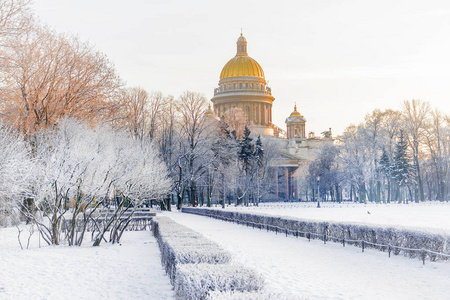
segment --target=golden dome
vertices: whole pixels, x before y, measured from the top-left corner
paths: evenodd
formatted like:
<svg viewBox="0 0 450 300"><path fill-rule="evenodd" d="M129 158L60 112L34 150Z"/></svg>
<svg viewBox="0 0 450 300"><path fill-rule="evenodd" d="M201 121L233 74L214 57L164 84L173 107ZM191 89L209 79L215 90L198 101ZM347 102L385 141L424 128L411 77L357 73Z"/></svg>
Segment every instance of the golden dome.
<svg viewBox="0 0 450 300"><path fill-rule="evenodd" d="M289 115L291 116L301 116L301 114L297 111L297 107L295 104L294 109L294 111Z"/></svg>
<svg viewBox="0 0 450 300"><path fill-rule="evenodd" d="M241 36L237 39L237 51L236 56L229 60L222 70L220 75L220 79L237 76L252 76L259 77L265 79L263 70L261 66L252 58L248 56L247 51L247 42L245 38L241 32Z"/></svg>
<svg viewBox="0 0 450 300"><path fill-rule="evenodd" d="M210 115L214 115L214 113L212 109L211 110L211 105L209 105L207 110L205 111L204 115L206 116Z"/></svg>
<svg viewBox="0 0 450 300"><path fill-rule="evenodd" d="M248 56L236 56L228 61L226 65L223 68L220 75L220 79L229 77L240 76L254 76L264 78L264 73L262 67L252 58Z"/></svg>
<svg viewBox="0 0 450 300"><path fill-rule="evenodd" d="M241 42L246 43L247 43L246 39L242 34L242 32L240 36L238 39L237 43Z"/></svg>

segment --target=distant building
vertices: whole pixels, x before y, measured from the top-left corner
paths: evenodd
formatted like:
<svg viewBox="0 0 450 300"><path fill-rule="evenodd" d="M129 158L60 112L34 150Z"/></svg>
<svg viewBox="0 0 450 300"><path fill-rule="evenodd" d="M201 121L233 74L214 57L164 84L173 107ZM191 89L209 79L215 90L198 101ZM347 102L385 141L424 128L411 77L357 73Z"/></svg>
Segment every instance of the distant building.
<svg viewBox="0 0 450 300"><path fill-rule="evenodd" d="M267 84L263 70L259 63L247 54L247 41L241 33L237 41L237 54L227 62L220 73L219 86L214 89L214 96L211 100L214 106L213 110L208 109L207 114L222 118L227 110L234 108L240 108L245 114L246 121L253 135L260 135L272 137L280 144L281 159L277 161L278 175L275 179L277 183L272 197L276 197L280 199L299 199L298 186L298 171L300 166L314 157L325 143L333 143L331 127L322 138L316 137L311 131L306 137L306 120L297 109L295 104L294 110L286 120L286 131L272 123L272 108L274 100L271 89Z"/></svg>

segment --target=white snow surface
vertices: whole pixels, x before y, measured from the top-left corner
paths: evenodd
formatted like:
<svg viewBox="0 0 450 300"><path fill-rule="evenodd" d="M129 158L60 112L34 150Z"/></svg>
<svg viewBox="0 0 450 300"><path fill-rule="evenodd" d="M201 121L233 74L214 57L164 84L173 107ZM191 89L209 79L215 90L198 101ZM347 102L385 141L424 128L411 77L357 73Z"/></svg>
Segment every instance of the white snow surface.
<svg viewBox="0 0 450 300"><path fill-rule="evenodd" d="M432 202L401 204L396 203L384 204L379 204L371 203L365 204L349 202L339 203L325 202L321 202L321 208L317 208L317 202L289 203L260 203L259 207L253 206L246 207L244 206L227 206L225 210L232 211L237 211L245 213L270 215L292 217L302 220L321 221L329 221L385 227L406 228L443 234L450 234L450 202ZM211 207L217 209L223 209L219 207Z"/></svg>
<svg viewBox="0 0 450 300"><path fill-rule="evenodd" d="M234 261L255 269L265 277L266 287L266 293L277 294L279 299L449 299L448 285L450 281L450 262L426 262L425 266L419 259L411 259L400 255L389 258L388 254L375 250L367 249L362 253L361 248L329 242L325 244L318 240L311 240L278 234L201 216L177 212L167 212L163 214L168 216L177 222L191 228L217 243L232 254Z"/></svg>
<svg viewBox="0 0 450 300"><path fill-rule="evenodd" d="M17 228L0 228L0 299L168 299L174 299L175 295L168 277L161 266L160 253L157 243L150 231L130 232L125 232L122 238L121 245L115 244L102 244L98 247L92 247L88 240L82 247L54 246L44 246L40 248L36 232L32 237L31 247L27 250L21 250L17 240ZM21 234L26 245L26 230Z"/></svg>

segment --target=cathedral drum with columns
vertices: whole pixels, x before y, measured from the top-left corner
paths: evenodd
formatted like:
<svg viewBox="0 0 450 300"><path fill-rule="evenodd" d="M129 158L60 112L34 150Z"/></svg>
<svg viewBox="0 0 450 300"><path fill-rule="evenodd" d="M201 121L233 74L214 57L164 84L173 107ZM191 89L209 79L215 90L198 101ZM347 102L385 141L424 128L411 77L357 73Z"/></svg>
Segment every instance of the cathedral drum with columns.
<svg viewBox="0 0 450 300"><path fill-rule="evenodd" d="M247 42L242 33L237 42L237 49L236 56L229 60L222 69L219 82L219 87L214 90L214 96L211 100L214 105L214 111L217 116L222 117L227 109L236 108L240 108L245 114L247 123L250 124L250 128L253 134L268 136L277 136L277 128L272 123L272 104L275 98L271 95L271 89L267 85L262 67L252 58L247 53Z"/></svg>

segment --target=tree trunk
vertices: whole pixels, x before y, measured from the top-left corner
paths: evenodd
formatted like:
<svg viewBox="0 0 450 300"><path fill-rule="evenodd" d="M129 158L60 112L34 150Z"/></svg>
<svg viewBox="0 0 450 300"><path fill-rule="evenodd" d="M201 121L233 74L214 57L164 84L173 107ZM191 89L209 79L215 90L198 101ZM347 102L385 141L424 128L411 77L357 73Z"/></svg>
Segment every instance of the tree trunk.
<svg viewBox="0 0 450 300"><path fill-rule="evenodd" d="M183 195L182 197L183 192L181 193L177 193L177 208L179 211L182 207L183 199Z"/></svg>

